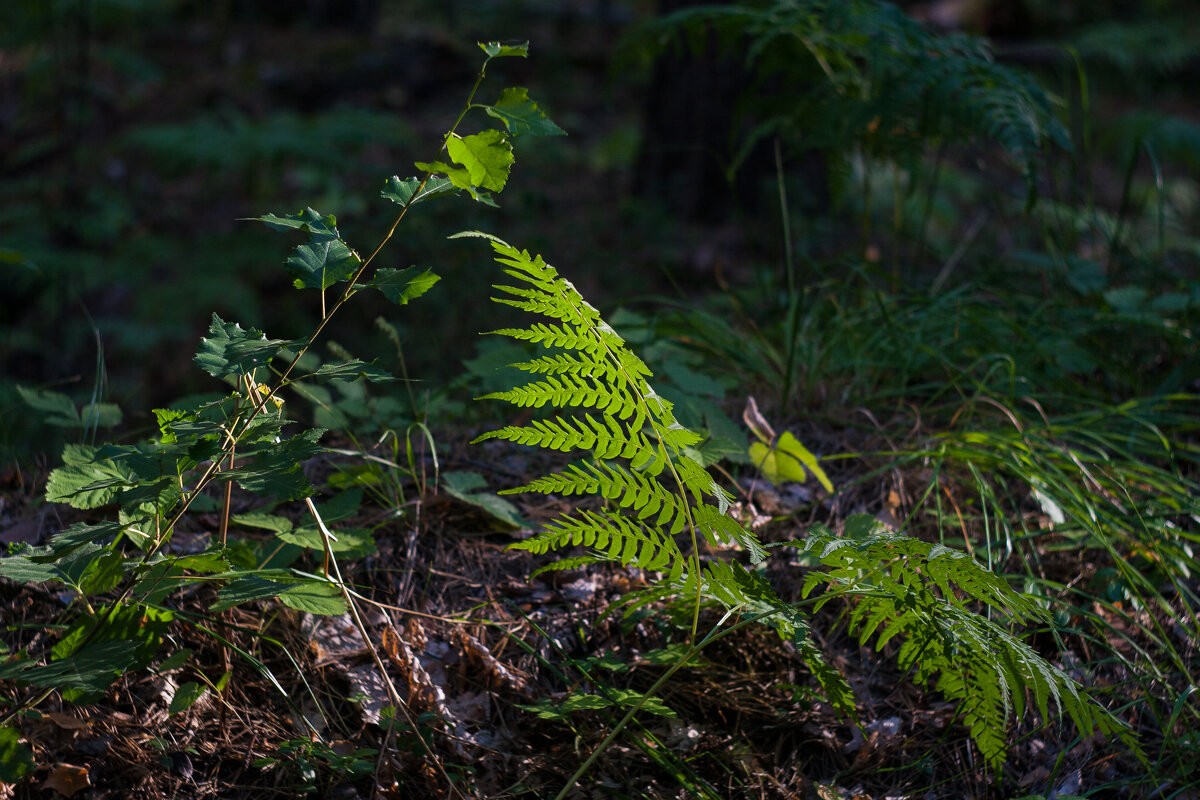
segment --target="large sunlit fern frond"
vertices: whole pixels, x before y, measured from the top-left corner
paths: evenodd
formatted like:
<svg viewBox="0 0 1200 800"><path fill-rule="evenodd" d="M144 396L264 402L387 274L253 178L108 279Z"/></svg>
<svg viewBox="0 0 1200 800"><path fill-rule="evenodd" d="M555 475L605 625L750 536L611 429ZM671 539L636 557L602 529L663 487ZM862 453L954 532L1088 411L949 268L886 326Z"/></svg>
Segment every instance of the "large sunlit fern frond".
<svg viewBox="0 0 1200 800"><path fill-rule="evenodd" d="M757 538L728 513L733 501L693 454L699 437L676 421L671 404L653 391L650 370L577 290L541 259L484 234L470 233L488 240L513 284L498 286L498 301L552 320L493 332L537 344L549 352L515 365L531 376L529 383L484 397L542 411L528 422L487 432L474 441L497 439L582 455L559 471L505 492L598 498L600 509L582 507L558 517L537 534L510 546L537 554L555 554L559 561L541 570L574 567L604 559L659 574L649 589L627 600L626 610L673 597L702 599L767 625L791 642L830 702L844 715L854 717L854 699L846 678L829 664L812 639L809 613L782 600L759 570L742 566L736 555L699 557L699 542L706 539L715 553L737 544L753 566L767 556ZM1122 723L1081 693L1075 683L1000 623L1048 623L1040 606L963 552L882 530L870 515L851 516L841 538L819 525L805 539L791 543L825 568L811 572L804 583L805 603L818 609L836 597L853 596L848 624L861 643L882 651L891 642L900 667L958 704L963 721L986 760L996 767L1006 754L1008 725L1023 714L1028 696L1044 722L1055 712L1069 715L1081 732L1114 735L1136 747ZM587 548L588 555L557 556L568 548Z"/></svg>
<svg viewBox="0 0 1200 800"><path fill-rule="evenodd" d="M490 332L539 345L550 352L515 366L536 377L523 385L483 396L518 406L553 409L552 415L485 433L476 440L498 439L565 452L582 451L591 457L511 491L569 495L595 495L608 505L602 513L583 511L563 515L544 532L515 546L541 553L582 544L621 562L662 572L674 579L695 570L673 537L686 534L718 545L739 544L755 562L766 555L755 537L726 514L731 499L689 451L701 438L677 422L670 402L656 393L649 382L652 372L572 285L543 260L488 235L472 234L488 238L511 283L498 284L496 301L558 322L535 322L523 328L506 328Z"/></svg>

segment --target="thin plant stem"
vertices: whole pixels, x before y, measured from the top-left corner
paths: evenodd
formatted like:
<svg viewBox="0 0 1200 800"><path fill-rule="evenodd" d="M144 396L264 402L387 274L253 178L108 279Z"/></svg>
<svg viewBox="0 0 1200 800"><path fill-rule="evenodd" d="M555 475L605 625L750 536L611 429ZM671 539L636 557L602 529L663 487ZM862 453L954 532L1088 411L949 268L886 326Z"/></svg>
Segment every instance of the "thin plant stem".
<svg viewBox="0 0 1200 800"><path fill-rule="evenodd" d="M784 374L780 396L781 408L786 409L789 403L795 378L795 368L800 299L795 272L789 208L784 177L780 140L776 138L774 146L783 237L788 297L788 303L786 324L787 334Z"/></svg>

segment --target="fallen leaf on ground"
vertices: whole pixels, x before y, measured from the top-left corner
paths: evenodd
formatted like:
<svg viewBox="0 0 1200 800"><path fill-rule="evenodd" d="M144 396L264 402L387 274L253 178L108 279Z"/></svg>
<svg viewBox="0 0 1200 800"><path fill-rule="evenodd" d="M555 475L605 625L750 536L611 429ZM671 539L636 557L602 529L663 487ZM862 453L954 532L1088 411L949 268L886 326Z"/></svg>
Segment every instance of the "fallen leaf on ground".
<svg viewBox="0 0 1200 800"><path fill-rule="evenodd" d="M69 798L81 790L90 786L89 768L63 763L54 766L49 775L42 784L41 789L52 789L64 796Z"/></svg>

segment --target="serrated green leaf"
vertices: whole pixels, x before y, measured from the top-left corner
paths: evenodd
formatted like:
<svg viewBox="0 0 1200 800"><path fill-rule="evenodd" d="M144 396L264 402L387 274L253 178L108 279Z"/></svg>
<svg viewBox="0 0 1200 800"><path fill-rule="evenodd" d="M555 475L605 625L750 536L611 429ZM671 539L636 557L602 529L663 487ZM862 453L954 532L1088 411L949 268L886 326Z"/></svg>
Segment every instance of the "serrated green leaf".
<svg viewBox="0 0 1200 800"><path fill-rule="evenodd" d="M125 557L119 552L110 551L93 561L89 568L84 572L77 583L78 590L82 594L88 596L105 593L116 587L120 582L124 574Z"/></svg>
<svg viewBox="0 0 1200 800"><path fill-rule="evenodd" d="M31 408L43 414L42 420L47 424L62 427L79 427L81 423L79 415L74 403L64 394L47 390L34 390L18 385L16 388L23 401Z"/></svg>
<svg viewBox="0 0 1200 800"><path fill-rule="evenodd" d="M81 697L93 698L102 694L115 679L135 665L140 642L128 640L112 640L91 643L79 653L53 661L45 665L32 667L21 673L21 679L38 686L63 690L73 690L72 694Z"/></svg>
<svg viewBox="0 0 1200 800"><path fill-rule="evenodd" d="M87 703L97 701L109 683L125 671L144 668L150 663L162 642L162 637L174 616L172 612L139 605L125 605L112 612L105 607L97 615L80 618L52 649L53 660L45 667L47 676L56 676L67 670L67 683L50 683L50 677L42 685L55 685L63 690L63 698L72 703ZM57 667L61 662L76 663L74 667ZM111 657L104 657L105 651L111 651ZM109 670L106 677L102 672L103 667Z"/></svg>
<svg viewBox="0 0 1200 800"><path fill-rule="evenodd" d="M314 239L314 241L298 246L285 263L285 268L294 278L293 284L297 288L316 288L324 290L337 283L349 279L362 261L341 239Z"/></svg>
<svg viewBox="0 0 1200 800"><path fill-rule="evenodd" d="M323 216L311 208L307 208L294 214L281 217L270 213L254 218L244 218L248 221L260 221L277 231L294 230L303 230L316 237L322 237L335 239L340 237L336 227L336 218L332 215Z"/></svg>
<svg viewBox="0 0 1200 800"><path fill-rule="evenodd" d="M447 152L452 159L466 168L473 185L496 192L502 191L507 181L514 158L511 145L501 132L496 130L487 130L480 133L460 138L451 138L447 143Z"/></svg>
<svg viewBox="0 0 1200 800"><path fill-rule="evenodd" d="M186 682L178 686L169 705L168 714L172 715L190 708L206 692L207 686L194 682Z"/></svg>
<svg viewBox="0 0 1200 800"><path fill-rule="evenodd" d="M278 595L280 601L291 608L316 615L334 616L346 613L347 609L344 597L339 587L331 582L307 579L290 585Z"/></svg>
<svg viewBox="0 0 1200 800"><path fill-rule="evenodd" d="M36 557L32 560L42 562L48 562L57 560L69 554L81 546L107 538L114 537L121 532L122 528L120 524L112 522L104 522L96 524L77 523L62 531L51 538L50 543L50 552L44 555Z"/></svg>
<svg viewBox="0 0 1200 800"><path fill-rule="evenodd" d="M111 641L130 641L138 643L137 660L144 665L149 663L161 642L161 638L174 616L172 612L138 605L123 605L114 612L105 607L97 615L80 618L50 651L56 660L73 655L82 642L87 641L88 648L97 643Z"/></svg>
<svg viewBox="0 0 1200 800"><path fill-rule="evenodd" d="M428 269L417 273L417 267L413 266L401 270L390 268L382 268L377 270L371 281L365 285L376 289L382 293L393 303L403 305L427 292L439 281L440 277Z"/></svg>
<svg viewBox="0 0 1200 800"><path fill-rule="evenodd" d="M21 583L34 584L52 581L65 582L65 577L57 565L50 563L37 563L28 554L30 550L0 559L0 577Z"/></svg>
<svg viewBox="0 0 1200 800"><path fill-rule="evenodd" d="M0 730L0 783L10 783L14 784L33 771L36 767L31 749L19 741L20 735L13 727L3 726Z"/></svg>
<svg viewBox="0 0 1200 800"><path fill-rule="evenodd" d="M185 581L183 569L168 561L164 561L151 567L131 588L130 593L140 603L147 605L161 605L169 595L184 585Z"/></svg>
<svg viewBox="0 0 1200 800"><path fill-rule="evenodd" d="M456 188L467 191L476 201L495 207L496 203L486 191L481 191L473 182L469 171L465 168L452 166L440 161L434 162L418 162L414 165L419 169L433 173L443 173Z"/></svg>
<svg viewBox="0 0 1200 800"><path fill-rule="evenodd" d="M434 162L415 162L416 169L435 174L439 173L446 176L446 178L454 187L470 191L474 189L468 169L461 167L456 167L439 160Z"/></svg>
<svg viewBox="0 0 1200 800"><path fill-rule="evenodd" d="M232 520L235 524L251 528L267 530L277 533L291 531L294 526L292 521L285 517L258 512L233 515Z"/></svg>
<svg viewBox="0 0 1200 800"><path fill-rule="evenodd" d="M210 608L211 613L218 613L250 601L273 598L286 588L286 584L271 580L255 574L248 574L236 577L218 591L217 595L218 599Z"/></svg>
<svg viewBox="0 0 1200 800"><path fill-rule="evenodd" d="M485 106L486 113L502 121L508 130L515 135L548 136L566 136L566 132L548 118L535 102L530 99L526 88L517 87L503 90L499 99L493 106Z"/></svg>
<svg viewBox="0 0 1200 800"><path fill-rule="evenodd" d="M97 544L86 544L76 549L67 555L58 559L56 563L62 575L62 580L70 586L75 587L96 560L102 557L109 550Z"/></svg>
<svg viewBox="0 0 1200 800"><path fill-rule="evenodd" d="M159 663L155 670L160 673L166 673L182 667L187 663L194 651L189 648L182 648L170 656Z"/></svg>
<svg viewBox="0 0 1200 800"><path fill-rule="evenodd" d="M449 179L432 175L426 181L423 188L419 179L414 177L402 180L397 176L393 176L387 180L381 196L400 205L412 205L442 194L453 194L457 189Z"/></svg>
<svg viewBox="0 0 1200 800"><path fill-rule="evenodd" d="M523 58L528 56L528 41L518 43L506 44L497 41L487 42L488 43L480 42L476 44L487 54L489 58L504 57L521 57Z"/></svg>
<svg viewBox="0 0 1200 800"><path fill-rule="evenodd" d="M297 349L308 343L303 340L269 340L261 331L254 329L244 329L237 323L226 323L214 312L208 335L201 340L201 345L193 360L213 377L239 376L269 363L284 349Z"/></svg>
<svg viewBox="0 0 1200 800"><path fill-rule="evenodd" d="M254 600L274 598L294 609L320 615L335 615L345 613L346 609L344 598L337 586L329 582L312 579L298 579L272 572L273 576L284 580L272 580L258 574L244 575L233 580L218 592L218 601L209 609L215 613Z"/></svg>
<svg viewBox="0 0 1200 800"><path fill-rule="evenodd" d="M323 433L324 429L311 429L277 443L268 443L245 454L250 460L235 469L218 473L217 478L223 480L233 479L246 490L261 496L273 496L283 500L299 499L312 493L312 485L303 472L303 462L322 451L317 441Z"/></svg>
<svg viewBox="0 0 1200 800"><path fill-rule="evenodd" d="M171 557L169 563L173 563L176 567L197 573L206 574L223 572L229 569L229 564L225 557L224 553L218 550L213 550L175 557Z"/></svg>
<svg viewBox="0 0 1200 800"><path fill-rule="evenodd" d="M364 378L371 382L393 382L398 379L373 363L367 363L357 359L353 359L349 361L334 363L325 363L318 370L305 376L305 380L310 379L321 381L338 380L351 381Z"/></svg>
<svg viewBox="0 0 1200 800"><path fill-rule="evenodd" d="M333 553L347 559L362 558L373 554L377 551L370 528L350 528L335 530L336 541L329 541L330 548ZM288 543L320 552L324 549L323 534L314 526L304 526L292 531L277 534L277 538Z"/></svg>
<svg viewBox="0 0 1200 800"><path fill-rule="evenodd" d="M806 448L788 431L784 431L776 445L776 450L783 463L791 461L797 462L807 468L828 492L834 492L834 487L824 471L820 466L817 457Z"/></svg>
<svg viewBox="0 0 1200 800"><path fill-rule="evenodd" d="M127 467L106 459L95 460L96 449L78 446L74 452L78 455L86 451L92 456L86 460L79 458L52 471L47 480L46 501L66 503L77 509L88 509L100 507L114 501L119 493L133 484L136 478ZM64 450L64 462L68 453Z"/></svg>

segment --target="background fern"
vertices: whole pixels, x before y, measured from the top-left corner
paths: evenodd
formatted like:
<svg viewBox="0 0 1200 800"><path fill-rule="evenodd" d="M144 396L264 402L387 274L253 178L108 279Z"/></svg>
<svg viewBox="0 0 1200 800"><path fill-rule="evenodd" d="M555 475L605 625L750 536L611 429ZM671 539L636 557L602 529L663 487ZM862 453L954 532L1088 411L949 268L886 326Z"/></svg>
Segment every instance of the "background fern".
<svg viewBox="0 0 1200 800"><path fill-rule="evenodd" d="M848 154L847 143L854 141L874 156L905 161L942 142L985 138L1000 144L1019 168L1031 199L1036 195L1038 171L1046 144L1070 147L1066 130L1054 116L1052 100L1029 75L996 62L985 40L967 35L940 36L933 33L892 4L871 0L779 0L685 9L648 25L638 41L659 52L686 43L698 49L712 33L727 47L743 47L755 84L745 91L738 124L752 131L740 142L735 167L762 138L778 136L799 149L819 149L835 160L830 174L846 174L837 162Z"/></svg>
<svg viewBox="0 0 1200 800"><path fill-rule="evenodd" d="M489 240L504 271L516 284L497 284L498 302L555 320L491 333L538 343L552 352L511 366L540 377L515 388L481 396L521 406L556 409L549 417L484 433L475 442L496 439L567 452L590 451L590 457L508 491L601 497L607 504L600 510L581 509L559 516L541 532L510 547L541 554L583 546L592 554L567 558L559 567L574 568L601 559L662 573L662 579L652 589L627 601L633 609L670 597L703 599L767 624L792 642L831 702L844 716L854 716L854 696L844 677L828 664L810 636L811 619L799 606L784 602L754 566L767 556L756 536L727 514L730 499L693 454L700 437L678 423L668 402L650 387L651 372L576 289L543 260L491 236L472 232ZM920 685L932 679L940 693L959 704L962 719L989 765L999 767L1007 751L1007 727L1024 713L1029 693L1043 723L1050 719L1052 699L1056 712L1068 715L1081 732L1118 736L1137 753L1137 745L1122 723L1085 696L1067 674L1047 662L999 621L1048 624L1049 619L1032 598L1017 591L963 552L885 531L867 514L848 519L844 539L820 525L790 545L812 555L826 570L810 572L803 587L806 598L820 586L828 591L811 599L818 609L836 597L853 596L850 630L879 651L896 639L898 662ZM710 557L702 567L696 548L701 535L714 544L736 544L749 555L750 569L736 561ZM675 538L690 533L690 552Z"/></svg>

